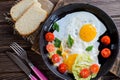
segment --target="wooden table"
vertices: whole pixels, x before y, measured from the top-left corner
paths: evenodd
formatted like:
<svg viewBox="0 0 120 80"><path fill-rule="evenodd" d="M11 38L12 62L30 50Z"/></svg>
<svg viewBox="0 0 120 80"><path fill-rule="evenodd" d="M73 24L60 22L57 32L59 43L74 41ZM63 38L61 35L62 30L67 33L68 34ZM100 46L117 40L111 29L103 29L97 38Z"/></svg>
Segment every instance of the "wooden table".
<svg viewBox="0 0 120 80"><path fill-rule="evenodd" d="M24 72L12 61L8 57L5 53L7 51L12 51L9 46L10 44L11 43L15 41L16 42L22 46L28 53L28 56L29 58L35 66L37 66L45 75L46 76L50 79L48 80L61 80L61 79L52 73L47 67L44 63L42 59L41 55L39 55L30 50L31 48L31 44L23 39L21 36L17 35L13 35L13 29L5 20L3 14L9 11L12 5L14 0L0 0L0 80L28 80L28 78ZM65 0L65 2L71 2L78 1L82 3L88 3L96 6L100 8L105 11L108 15L110 15L113 20L115 23L120 34L120 4L120 0ZM102 80L120 80L120 78L116 77L116 76L109 72L109 73L104 76L103 76ZM55 3L58 1L56 0L50 0ZM120 57L120 51L118 56Z"/></svg>

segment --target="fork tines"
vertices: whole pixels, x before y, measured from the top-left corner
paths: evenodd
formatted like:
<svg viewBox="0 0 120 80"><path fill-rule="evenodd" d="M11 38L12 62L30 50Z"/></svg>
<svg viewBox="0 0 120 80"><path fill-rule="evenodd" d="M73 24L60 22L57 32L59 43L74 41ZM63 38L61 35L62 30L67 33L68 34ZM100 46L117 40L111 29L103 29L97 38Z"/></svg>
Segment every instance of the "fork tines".
<svg viewBox="0 0 120 80"><path fill-rule="evenodd" d="M13 42L10 46L17 54L18 52L21 53L25 52L25 50L15 42Z"/></svg>

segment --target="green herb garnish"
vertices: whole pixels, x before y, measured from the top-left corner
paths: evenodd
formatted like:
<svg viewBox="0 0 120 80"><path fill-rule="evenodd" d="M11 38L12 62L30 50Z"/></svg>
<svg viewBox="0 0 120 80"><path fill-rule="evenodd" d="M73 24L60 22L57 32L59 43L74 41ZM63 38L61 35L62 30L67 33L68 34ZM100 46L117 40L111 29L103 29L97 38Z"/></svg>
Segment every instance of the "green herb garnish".
<svg viewBox="0 0 120 80"><path fill-rule="evenodd" d="M58 38L55 38L54 43L55 47L56 47L60 48L61 42Z"/></svg>
<svg viewBox="0 0 120 80"><path fill-rule="evenodd" d="M88 46L86 49L86 51L91 51L93 48L93 46Z"/></svg>
<svg viewBox="0 0 120 80"><path fill-rule="evenodd" d="M70 49L74 43L74 41L71 36L70 34L68 37L67 44Z"/></svg>
<svg viewBox="0 0 120 80"><path fill-rule="evenodd" d="M53 25L53 30L57 30L55 31L59 32L59 25L55 22Z"/></svg>
<svg viewBox="0 0 120 80"><path fill-rule="evenodd" d="M55 51L57 52L58 55L59 53L60 57L62 52L59 50Z"/></svg>

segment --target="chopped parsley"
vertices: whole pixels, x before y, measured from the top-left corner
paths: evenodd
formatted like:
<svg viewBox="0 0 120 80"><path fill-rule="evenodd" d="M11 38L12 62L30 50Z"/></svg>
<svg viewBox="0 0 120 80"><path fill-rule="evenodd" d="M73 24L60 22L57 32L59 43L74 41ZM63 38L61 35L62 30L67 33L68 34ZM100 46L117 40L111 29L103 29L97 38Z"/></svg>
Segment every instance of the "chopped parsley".
<svg viewBox="0 0 120 80"><path fill-rule="evenodd" d="M61 53L63 53L59 50L58 50L55 52L61 56Z"/></svg>

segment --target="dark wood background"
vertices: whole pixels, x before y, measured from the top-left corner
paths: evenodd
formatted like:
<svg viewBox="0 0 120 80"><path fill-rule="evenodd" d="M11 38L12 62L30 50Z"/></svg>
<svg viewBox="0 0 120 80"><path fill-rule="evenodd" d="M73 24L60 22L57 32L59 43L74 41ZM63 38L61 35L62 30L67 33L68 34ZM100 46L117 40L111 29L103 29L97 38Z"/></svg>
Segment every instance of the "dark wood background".
<svg viewBox="0 0 120 80"><path fill-rule="evenodd" d="M41 55L39 55L30 50L31 48L31 44L23 39L21 36L17 35L13 35L13 29L11 25L10 26L6 20L5 21L4 13L9 12L9 11L11 7L14 3L15 0L0 0L0 80L28 80L28 78L24 72L22 71L21 70L15 63L11 61L5 53L7 51L11 51L12 53L12 51L9 46L10 44L11 43L15 41L16 42L22 46L26 51L27 49L29 59L31 60L33 64L39 68L45 75L46 76L50 79L48 80L62 80L56 76L50 71L49 70L45 64L44 63L42 59ZM82 3L88 3L96 6L100 8L106 12L110 17L111 15L111 17L115 23L119 32L120 35L120 5L120 0L63 0L67 3L68 2L74 2L78 1ZM102 80L120 80L120 78L116 77L116 76L109 72L109 73L102 77ZM50 0L55 4L56 4L58 0ZM118 56L119 58L120 56L120 51Z"/></svg>

